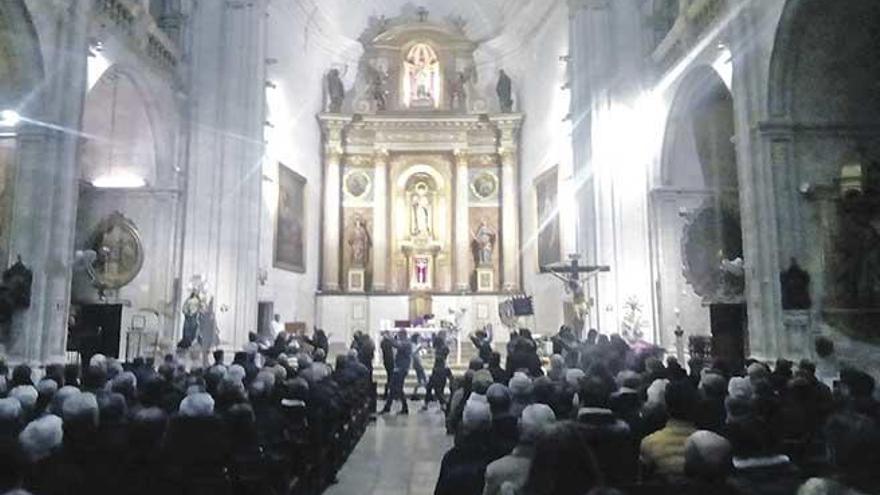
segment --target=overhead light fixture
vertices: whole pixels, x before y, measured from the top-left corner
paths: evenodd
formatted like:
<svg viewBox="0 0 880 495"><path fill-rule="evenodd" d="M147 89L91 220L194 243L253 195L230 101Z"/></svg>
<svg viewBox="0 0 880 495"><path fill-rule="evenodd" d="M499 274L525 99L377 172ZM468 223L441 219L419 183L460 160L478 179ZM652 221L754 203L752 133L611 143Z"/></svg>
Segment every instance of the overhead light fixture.
<svg viewBox="0 0 880 495"><path fill-rule="evenodd" d="M134 174L126 172L118 172L97 177L92 181L92 185L97 188L108 189L131 189L142 188L147 185L144 178Z"/></svg>
<svg viewBox="0 0 880 495"><path fill-rule="evenodd" d="M16 127L21 120L21 116L16 110L7 109L0 112L0 127Z"/></svg>

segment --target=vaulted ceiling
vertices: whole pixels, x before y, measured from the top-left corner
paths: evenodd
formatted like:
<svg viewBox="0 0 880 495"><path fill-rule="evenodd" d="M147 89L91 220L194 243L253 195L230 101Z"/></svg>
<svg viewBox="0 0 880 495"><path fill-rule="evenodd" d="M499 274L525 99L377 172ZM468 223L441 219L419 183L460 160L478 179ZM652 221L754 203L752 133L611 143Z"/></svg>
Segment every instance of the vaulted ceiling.
<svg viewBox="0 0 880 495"><path fill-rule="evenodd" d="M297 19L299 25L306 26L302 33L296 33L302 46L307 49L317 48L332 57L355 63L361 52L358 38L369 25L370 18L384 16L390 19L402 14L415 18L417 9L423 7L428 10L430 19L435 21L456 17L464 19L466 35L473 40L502 51L506 51L505 46L523 40L546 19L546 13L562 0L423 0L416 2L409 0L290 0L274 4Z"/></svg>

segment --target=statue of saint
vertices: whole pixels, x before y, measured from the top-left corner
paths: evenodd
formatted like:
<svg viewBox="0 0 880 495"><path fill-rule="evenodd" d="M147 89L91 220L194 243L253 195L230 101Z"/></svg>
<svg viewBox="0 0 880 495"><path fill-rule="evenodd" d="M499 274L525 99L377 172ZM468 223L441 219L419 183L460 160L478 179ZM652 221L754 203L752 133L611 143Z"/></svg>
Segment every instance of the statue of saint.
<svg viewBox="0 0 880 495"><path fill-rule="evenodd" d="M513 108L512 89L512 84L511 80L504 70L500 70L498 82L496 87L496 91L499 101L500 108L502 113L511 113Z"/></svg>
<svg viewBox="0 0 880 495"><path fill-rule="evenodd" d="M799 266L795 258L791 258L791 263L789 268L780 275L781 286L782 290L782 306L784 310L805 310L811 308L812 303L809 291L811 278L809 274Z"/></svg>
<svg viewBox="0 0 880 495"><path fill-rule="evenodd" d="M476 255L476 261L478 266L491 266L495 242L497 235L495 231L489 226L487 220L483 219L473 235Z"/></svg>
<svg viewBox="0 0 880 495"><path fill-rule="evenodd" d="M412 195L411 204L411 234L426 236L431 235L431 206L429 197L423 193L418 193Z"/></svg>
<svg viewBox="0 0 880 495"><path fill-rule="evenodd" d="M327 79L327 88L329 100L328 111L332 113L337 113L341 112L342 107L345 95L345 89L339 73L338 69L332 69L328 72Z"/></svg>
<svg viewBox="0 0 880 495"><path fill-rule="evenodd" d="M350 237L348 242L351 249L351 266L354 268L364 268L369 260L369 251L371 247L371 237L369 232L362 217L356 216L354 219L354 225L351 231Z"/></svg>
<svg viewBox="0 0 880 495"><path fill-rule="evenodd" d="M381 111L386 110L387 104L386 97L387 93L385 85L386 77L379 69L373 68L372 69L369 81L369 95L375 105L376 110Z"/></svg>
<svg viewBox="0 0 880 495"><path fill-rule="evenodd" d="M184 316L183 333L181 340L178 342L177 347L183 350L189 349L193 342L197 338L199 330L200 317L203 307L203 301L198 291L194 288L184 303L182 312Z"/></svg>
<svg viewBox="0 0 880 495"><path fill-rule="evenodd" d="M466 93L467 77L465 72L460 71L449 81L450 93L450 108L454 110L464 110L466 107Z"/></svg>

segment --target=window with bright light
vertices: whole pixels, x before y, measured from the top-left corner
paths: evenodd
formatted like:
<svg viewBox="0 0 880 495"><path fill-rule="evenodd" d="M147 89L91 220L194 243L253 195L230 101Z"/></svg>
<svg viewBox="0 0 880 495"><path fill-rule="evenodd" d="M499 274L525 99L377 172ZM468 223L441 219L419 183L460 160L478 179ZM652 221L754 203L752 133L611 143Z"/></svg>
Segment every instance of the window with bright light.
<svg viewBox="0 0 880 495"><path fill-rule="evenodd" d="M441 85L439 61L435 51L429 44L420 43L413 46L409 51L404 61L404 71L403 92L405 105L410 108L435 108L439 105Z"/></svg>

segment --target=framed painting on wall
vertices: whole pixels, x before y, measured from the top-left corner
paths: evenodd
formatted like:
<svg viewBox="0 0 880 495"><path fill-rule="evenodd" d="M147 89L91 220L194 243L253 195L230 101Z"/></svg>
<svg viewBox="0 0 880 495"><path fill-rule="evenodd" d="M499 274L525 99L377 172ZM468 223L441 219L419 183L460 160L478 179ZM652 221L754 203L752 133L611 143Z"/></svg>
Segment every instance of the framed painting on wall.
<svg viewBox="0 0 880 495"><path fill-rule="evenodd" d="M558 202L558 170L555 166L538 177L534 183L536 198L537 213L536 217L538 234L537 239L537 247L538 267L544 266L561 261L561 247Z"/></svg>
<svg viewBox="0 0 880 495"><path fill-rule="evenodd" d="M274 267L298 273L305 273L305 193L306 179L279 162L278 187L279 187L274 246Z"/></svg>

